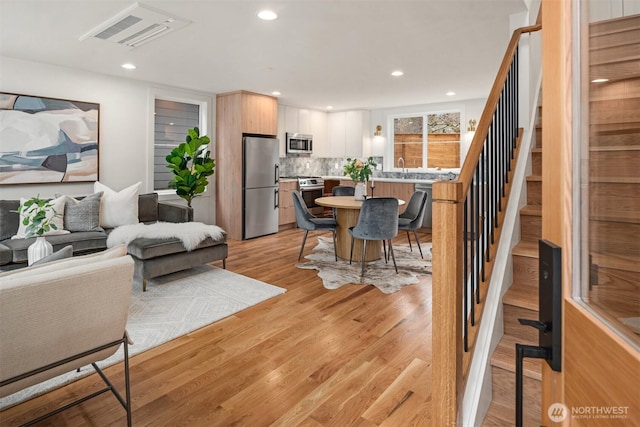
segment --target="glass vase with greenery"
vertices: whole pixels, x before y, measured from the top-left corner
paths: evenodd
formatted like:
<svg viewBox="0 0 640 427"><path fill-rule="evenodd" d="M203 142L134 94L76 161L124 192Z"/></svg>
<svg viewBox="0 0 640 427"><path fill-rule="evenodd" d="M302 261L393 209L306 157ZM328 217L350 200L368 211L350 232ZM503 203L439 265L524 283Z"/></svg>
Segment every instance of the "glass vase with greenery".
<svg viewBox="0 0 640 427"><path fill-rule="evenodd" d="M358 182L363 182L368 181L373 172L373 169L377 167L377 163L373 159L373 157L368 157L364 162L356 158L346 158L347 164L343 166L343 170L345 175L349 175L353 181Z"/></svg>
<svg viewBox="0 0 640 427"><path fill-rule="evenodd" d="M177 195L186 200L189 208L193 199L205 191L208 181L208 177L214 174L215 160L210 157L210 151L207 146L210 142L210 138L206 136L200 136L198 127L189 130L184 143L180 144L176 147L166 156L167 166L175 175L172 180L168 183L168 187L176 190Z"/></svg>

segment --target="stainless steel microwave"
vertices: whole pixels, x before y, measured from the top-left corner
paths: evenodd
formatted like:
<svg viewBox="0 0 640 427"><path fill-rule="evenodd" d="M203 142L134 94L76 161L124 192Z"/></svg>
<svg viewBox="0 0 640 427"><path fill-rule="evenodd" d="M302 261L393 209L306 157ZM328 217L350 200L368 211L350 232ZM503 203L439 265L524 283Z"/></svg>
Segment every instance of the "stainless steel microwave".
<svg viewBox="0 0 640 427"><path fill-rule="evenodd" d="M312 135L309 135L297 133L292 133L286 132L286 152L293 154L311 154L313 149Z"/></svg>

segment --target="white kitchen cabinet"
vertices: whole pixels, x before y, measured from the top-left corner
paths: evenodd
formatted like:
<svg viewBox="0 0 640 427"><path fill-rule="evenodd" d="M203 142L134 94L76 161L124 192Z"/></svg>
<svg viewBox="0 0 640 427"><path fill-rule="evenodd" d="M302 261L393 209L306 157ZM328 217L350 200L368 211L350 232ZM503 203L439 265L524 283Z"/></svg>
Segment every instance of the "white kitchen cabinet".
<svg viewBox="0 0 640 427"><path fill-rule="evenodd" d="M286 131L285 120L285 106L279 104L278 113L277 133L277 137L279 140L279 157L286 157L286 142L285 135Z"/></svg>
<svg viewBox="0 0 640 427"><path fill-rule="evenodd" d="M346 150L346 114L342 112L328 113L328 141L329 153L331 153L331 157L344 157Z"/></svg>
<svg viewBox="0 0 640 427"><path fill-rule="evenodd" d="M361 110L355 110L353 111L330 113L328 124L328 133L330 152L330 157L362 157L364 144L369 143L369 131L370 115L369 111Z"/></svg>
<svg viewBox="0 0 640 427"><path fill-rule="evenodd" d="M298 109L298 128L297 132L304 134L311 134L310 111L307 109Z"/></svg>
<svg viewBox="0 0 640 427"><path fill-rule="evenodd" d="M313 137L313 157L332 157L331 153L328 146L328 140L327 136L328 130L328 124L327 113L315 110L309 110L310 128L310 133Z"/></svg>
<svg viewBox="0 0 640 427"><path fill-rule="evenodd" d="M299 108L289 106L285 106L285 132L290 133L302 133L298 131L299 126Z"/></svg>

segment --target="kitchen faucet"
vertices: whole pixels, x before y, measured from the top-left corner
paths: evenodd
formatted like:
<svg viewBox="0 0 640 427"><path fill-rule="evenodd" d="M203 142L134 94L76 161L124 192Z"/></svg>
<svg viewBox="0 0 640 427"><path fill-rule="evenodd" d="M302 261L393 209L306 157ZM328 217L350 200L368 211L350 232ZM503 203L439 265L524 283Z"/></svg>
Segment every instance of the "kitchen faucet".
<svg viewBox="0 0 640 427"><path fill-rule="evenodd" d="M404 179L406 174L405 169L405 162L403 158L404 157L399 157L398 160L398 167L400 167L400 162L402 161L402 176Z"/></svg>

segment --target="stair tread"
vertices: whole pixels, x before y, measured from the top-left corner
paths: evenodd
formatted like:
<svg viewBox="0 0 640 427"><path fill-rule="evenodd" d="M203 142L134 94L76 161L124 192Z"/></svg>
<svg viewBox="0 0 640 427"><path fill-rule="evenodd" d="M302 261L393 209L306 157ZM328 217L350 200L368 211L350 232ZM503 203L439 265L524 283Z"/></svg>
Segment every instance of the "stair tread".
<svg viewBox="0 0 640 427"><path fill-rule="evenodd" d="M538 181L541 182L542 180L542 176L540 175L531 175L526 177L527 181L531 181L534 182Z"/></svg>
<svg viewBox="0 0 640 427"><path fill-rule="evenodd" d="M532 153L542 153L542 148L536 147L531 149Z"/></svg>
<svg viewBox="0 0 640 427"><path fill-rule="evenodd" d="M523 343L522 340L508 335L504 335L493 353L491 357L491 365L505 370L511 372L515 373L516 367L516 356L515 347L517 343ZM541 359L524 358L523 361L523 375L536 380L541 381L542 363Z"/></svg>
<svg viewBox="0 0 640 427"><path fill-rule="evenodd" d="M542 216L542 206L540 205L527 205L522 208L521 207L520 213L525 215L538 216Z"/></svg>
<svg viewBox="0 0 640 427"><path fill-rule="evenodd" d="M605 183L626 184L640 184L640 177L609 177L589 176L589 183Z"/></svg>
<svg viewBox="0 0 640 427"><path fill-rule="evenodd" d="M484 427L511 427L515 425L515 407L512 405L507 406L496 402L492 402L489 407L482 425ZM525 414L523 417L523 425L530 426L540 425L540 420L528 419Z"/></svg>
<svg viewBox="0 0 640 427"><path fill-rule="evenodd" d="M538 241L522 240L513 248L512 253L513 255L526 256L524 257L538 258Z"/></svg>
<svg viewBox="0 0 640 427"><path fill-rule="evenodd" d="M502 303L535 311L539 311L539 290L536 286L525 285L514 283L507 291L503 297Z"/></svg>
<svg viewBox="0 0 640 427"><path fill-rule="evenodd" d="M627 257L601 254L593 252L595 253L591 253L591 257L593 264L597 265L602 268L607 268L640 273L640 265L632 254Z"/></svg>
<svg viewBox="0 0 640 427"><path fill-rule="evenodd" d="M609 146L599 145L597 146L590 146L589 151L592 152L605 152L628 151L640 151L640 145L627 145L629 146L621 145L615 145Z"/></svg>

